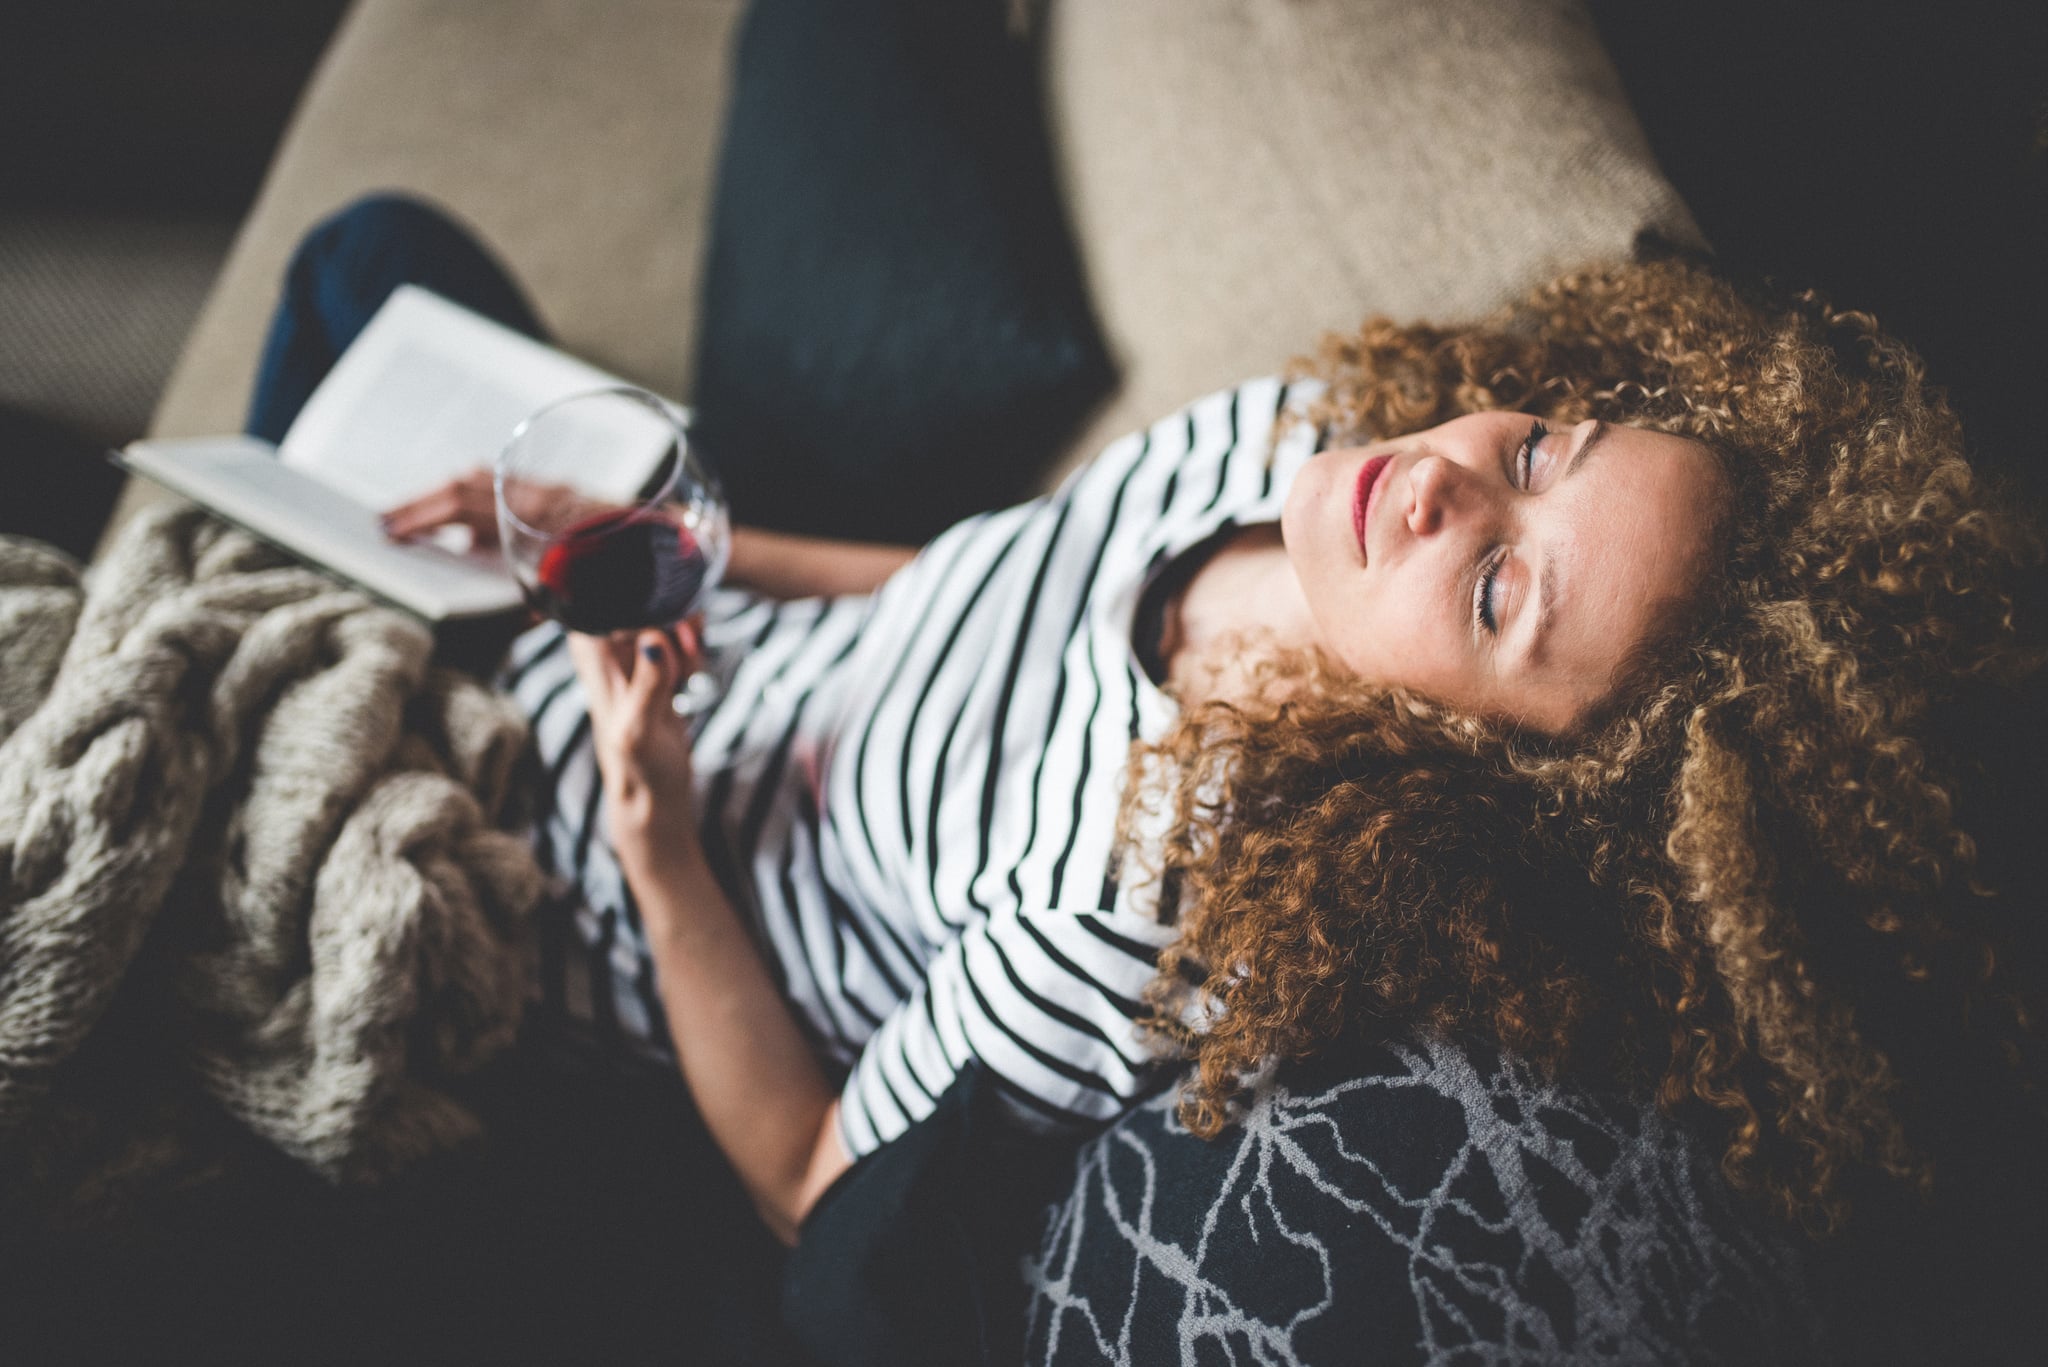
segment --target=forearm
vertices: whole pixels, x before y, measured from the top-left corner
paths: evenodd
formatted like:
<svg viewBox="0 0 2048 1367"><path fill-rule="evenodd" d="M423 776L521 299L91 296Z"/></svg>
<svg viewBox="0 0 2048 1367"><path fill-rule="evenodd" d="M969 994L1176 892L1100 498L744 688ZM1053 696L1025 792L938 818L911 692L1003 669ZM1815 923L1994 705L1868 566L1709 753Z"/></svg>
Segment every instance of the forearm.
<svg viewBox="0 0 2048 1367"><path fill-rule="evenodd" d="M702 859L685 854L659 863L645 859L627 873L641 910L671 1037L692 1096L710 1131L745 1184L765 1222L783 1241L793 1243L797 1228L819 1195L851 1163L837 1137L835 1096L747 933Z"/></svg>
<svg viewBox="0 0 2048 1367"><path fill-rule="evenodd" d="M870 593L917 554L913 547L802 536L745 527L734 527L726 580L777 599Z"/></svg>

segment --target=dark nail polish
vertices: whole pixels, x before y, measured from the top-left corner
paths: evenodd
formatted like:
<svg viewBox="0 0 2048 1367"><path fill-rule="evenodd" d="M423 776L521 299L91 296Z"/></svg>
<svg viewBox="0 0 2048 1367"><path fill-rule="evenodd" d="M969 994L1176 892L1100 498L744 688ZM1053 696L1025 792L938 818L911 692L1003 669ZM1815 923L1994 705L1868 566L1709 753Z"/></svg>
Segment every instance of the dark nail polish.
<svg viewBox="0 0 2048 1367"><path fill-rule="evenodd" d="M650 661L658 664L661 660L661 651L659 647L651 643L643 647L643 655Z"/></svg>

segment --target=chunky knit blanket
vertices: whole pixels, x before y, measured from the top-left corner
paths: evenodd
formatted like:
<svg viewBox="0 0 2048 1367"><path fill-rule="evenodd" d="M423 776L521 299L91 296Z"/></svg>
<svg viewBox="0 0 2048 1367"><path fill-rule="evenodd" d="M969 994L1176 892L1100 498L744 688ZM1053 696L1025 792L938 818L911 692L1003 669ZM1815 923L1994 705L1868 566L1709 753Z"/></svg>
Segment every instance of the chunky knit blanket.
<svg viewBox="0 0 2048 1367"><path fill-rule="evenodd" d="M375 1181L477 1129L460 1084L513 1038L527 981L524 927L542 884L526 842L499 827L524 724L512 705L473 680L430 666L427 630L191 509L143 515L90 572L37 542L0 538L0 1193L5 1205L104 1202L117 1188L204 1171L203 1136L255 1133L335 1181Z"/></svg>

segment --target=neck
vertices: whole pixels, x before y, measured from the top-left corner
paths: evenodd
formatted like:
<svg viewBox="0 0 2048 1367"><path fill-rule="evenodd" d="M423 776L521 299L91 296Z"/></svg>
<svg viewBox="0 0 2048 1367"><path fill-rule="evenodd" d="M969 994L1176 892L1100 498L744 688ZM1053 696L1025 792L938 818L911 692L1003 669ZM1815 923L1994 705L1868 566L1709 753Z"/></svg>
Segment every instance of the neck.
<svg viewBox="0 0 2048 1367"><path fill-rule="evenodd" d="M1249 686L1252 653L1259 648L1294 648L1312 643L1315 637L1307 606L1275 523L1246 527L1224 544L1194 575L1166 611L1162 649L1169 689L1185 702L1238 696Z"/></svg>

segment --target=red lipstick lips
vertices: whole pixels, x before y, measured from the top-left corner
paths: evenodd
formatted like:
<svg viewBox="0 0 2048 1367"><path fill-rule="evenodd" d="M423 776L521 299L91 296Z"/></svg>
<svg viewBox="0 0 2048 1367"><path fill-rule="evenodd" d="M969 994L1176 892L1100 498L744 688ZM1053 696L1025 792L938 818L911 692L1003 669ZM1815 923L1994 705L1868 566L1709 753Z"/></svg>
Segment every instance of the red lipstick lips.
<svg viewBox="0 0 2048 1367"><path fill-rule="evenodd" d="M1387 454L1373 457L1363 465L1355 485L1352 503L1352 519L1362 559L1369 558L1366 549L1365 533L1374 487L1392 456Z"/></svg>

